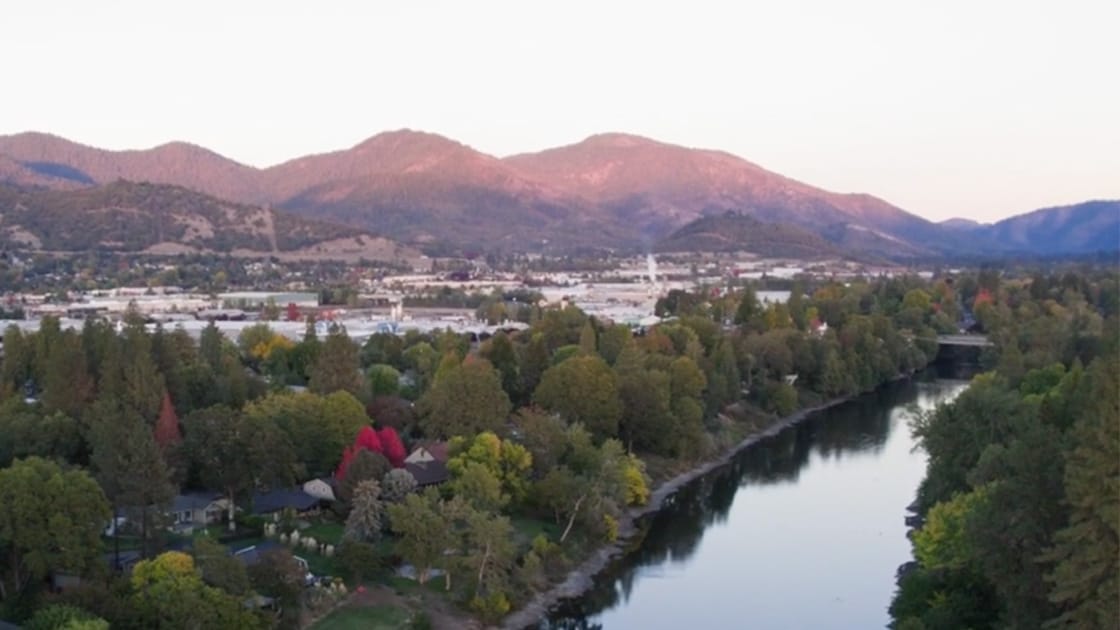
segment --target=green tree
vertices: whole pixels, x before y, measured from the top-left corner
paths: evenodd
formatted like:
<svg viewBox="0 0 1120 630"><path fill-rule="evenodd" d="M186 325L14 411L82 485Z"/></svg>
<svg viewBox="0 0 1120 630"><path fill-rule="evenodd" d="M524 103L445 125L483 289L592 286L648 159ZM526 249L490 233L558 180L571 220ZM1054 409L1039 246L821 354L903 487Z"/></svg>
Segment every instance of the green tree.
<svg viewBox="0 0 1120 630"><path fill-rule="evenodd" d="M504 332L500 331L480 348L480 355L491 363L501 376L502 386L511 400L520 398L521 392L521 377L516 350L511 342Z"/></svg>
<svg viewBox="0 0 1120 630"><path fill-rule="evenodd" d="M1120 606L1116 594L1120 592L1118 559L1120 555L1120 468L1120 404L1116 375L1120 370L1120 363L1113 359L1090 366L1091 387L1087 388L1087 408L1071 428L1072 442L1067 453L1064 474L1065 500L1070 508L1069 523L1055 534L1052 547L1042 558L1053 566L1046 578L1053 585L1048 596L1062 613L1050 625L1091 629L1113 627L1120 616Z"/></svg>
<svg viewBox="0 0 1120 630"><path fill-rule="evenodd" d="M381 499L381 488L379 482L375 480L364 480L357 485L353 493L351 509L345 524L345 539L362 542L376 541L380 537L384 512L384 505Z"/></svg>
<svg viewBox="0 0 1120 630"><path fill-rule="evenodd" d="M107 622L80 608L65 604L52 604L38 610L24 625L25 630L108 630L109 626Z"/></svg>
<svg viewBox="0 0 1120 630"><path fill-rule="evenodd" d="M521 391L527 393L535 391L543 374L550 367L550 354L546 339L543 334L535 333L532 337L519 356L519 361L521 380Z"/></svg>
<svg viewBox="0 0 1120 630"><path fill-rule="evenodd" d="M373 397L386 396L396 396L399 392L401 375L395 368L390 365L382 364L374 364L369 367L367 371L367 378L369 382L369 389Z"/></svg>
<svg viewBox="0 0 1120 630"><path fill-rule="evenodd" d="M244 597L250 594L251 588L245 564L239 559L232 555L226 547L212 539L203 536L193 540L191 553L200 572L202 580L208 585L221 590L233 596Z"/></svg>
<svg viewBox="0 0 1120 630"><path fill-rule="evenodd" d="M445 577L448 590L451 584L451 560L445 552L460 547L460 534L453 525L465 510L464 504L458 500L445 501L440 499L438 491L431 488L420 494L410 494L399 504L390 505L388 509L392 531L399 536L394 549L403 560L413 566L420 584L426 584L433 569L446 569Z"/></svg>
<svg viewBox="0 0 1120 630"><path fill-rule="evenodd" d="M393 470L390 462L382 454L365 449L360 449L353 457L346 469L345 478L339 482L337 490L338 498L348 504L353 502L358 485L366 481L378 481Z"/></svg>
<svg viewBox="0 0 1120 630"><path fill-rule="evenodd" d="M342 328L336 328L329 333L311 368L309 375L309 387L313 392L325 395L340 391L345 391L359 398L364 395L365 385L360 373L358 348Z"/></svg>
<svg viewBox="0 0 1120 630"><path fill-rule="evenodd" d="M234 629L239 628L263 628L262 621L243 606L240 599L205 584L199 575L191 557L185 553L172 551L162 554L154 559L141 561L134 568L130 579L134 592L134 604L141 613L149 627Z"/></svg>
<svg viewBox="0 0 1120 630"><path fill-rule="evenodd" d="M148 425L134 409L117 407L110 401L99 401L91 413L93 417L91 424L91 463L98 481L111 502L115 516L123 512L141 525L141 553L146 556L150 539L158 529L162 518L176 493L171 481L171 474Z"/></svg>
<svg viewBox="0 0 1120 630"><path fill-rule="evenodd" d="M500 430L510 412L511 404L508 396L502 388L499 376L488 361L472 359L453 369L437 380L419 402L422 415L420 425L426 436L433 438L448 438L460 435L473 435L480 432Z"/></svg>
<svg viewBox="0 0 1120 630"><path fill-rule="evenodd" d="M100 562L100 531L110 516L109 506L104 494L95 481L83 471L76 470L64 471L55 463L35 457L15 461L12 466L0 470L0 532L0 565L3 569L3 579L0 583L0 599L6 600L17 596L53 571L61 571L78 575L88 575Z"/></svg>
<svg viewBox="0 0 1120 630"><path fill-rule="evenodd" d="M527 448L510 440L503 440L491 432L482 432L469 441L461 437L453 439L450 445L451 456L448 460L447 466L452 478L451 487L455 494L460 494L455 490L462 487L466 479L478 480L484 478L474 469L476 465L486 471L498 484L500 499L485 509L495 510L503 506L510 500L517 502L523 501L528 490L528 475L532 468L532 456Z"/></svg>
<svg viewBox="0 0 1120 630"><path fill-rule="evenodd" d="M43 381L44 389L40 400L48 411L58 411L72 418L80 418L94 395L95 384L86 367L80 335L72 331L64 331L53 345L47 357Z"/></svg>
<svg viewBox="0 0 1120 630"><path fill-rule="evenodd" d="M249 493L258 483L280 487L292 483L297 468L294 450L287 437L267 417L251 416L223 406L216 406L188 414L183 420L184 438L183 448L203 483L210 487L221 489L229 502L228 522L231 531L235 529L235 506L238 498Z"/></svg>
<svg viewBox="0 0 1120 630"><path fill-rule="evenodd" d="M557 413L568 422L583 424L596 436L601 439L617 436L619 419L623 413L618 388L618 379L609 366L599 356L578 356L550 368L544 373L533 397L534 402L546 409Z"/></svg>
<svg viewBox="0 0 1120 630"><path fill-rule="evenodd" d="M518 410L513 420L517 428L521 444L530 452L534 477L541 478L558 464L564 456L568 440L566 423L556 415L543 412L537 408L528 407Z"/></svg>
<svg viewBox="0 0 1120 630"><path fill-rule="evenodd" d="M589 317L581 329L579 340L579 348L581 353L587 355L597 355L597 336L595 328Z"/></svg>
<svg viewBox="0 0 1120 630"><path fill-rule="evenodd" d="M251 419L280 427L295 451L297 460L302 463L308 475L322 475L335 470L341 459L343 450L353 442L362 427L368 425L368 418L362 404L348 392L338 391L324 397L308 392L293 393L287 392L276 392L255 401L245 407L245 414Z"/></svg>
<svg viewBox="0 0 1120 630"><path fill-rule="evenodd" d="M267 550L260 555L260 561L248 568L250 582L256 592L276 599L282 607L280 626L287 628L299 628L302 596L305 590L305 579L306 573L303 567L287 549L279 548Z"/></svg>
<svg viewBox="0 0 1120 630"><path fill-rule="evenodd" d="M746 287L742 292L734 319L735 324L741 326L746 325L762 312L754 291L751 287Z"/></svg>

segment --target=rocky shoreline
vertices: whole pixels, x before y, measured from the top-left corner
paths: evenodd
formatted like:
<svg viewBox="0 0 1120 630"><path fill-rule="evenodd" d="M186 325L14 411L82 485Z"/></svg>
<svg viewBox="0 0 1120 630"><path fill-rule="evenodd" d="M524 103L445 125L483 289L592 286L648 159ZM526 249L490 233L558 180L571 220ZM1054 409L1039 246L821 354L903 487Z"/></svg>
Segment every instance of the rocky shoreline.
<svg viewBox="0 0 1120 630"><path fill-rule="evenodd" d="M639 520L661 509L665 501L685 485L728 463L732 458L744 449L789 427L801 422L811 415L851 400L854 396L845 396L811 407L799 410L776 421L761 431L751 434L715 458L699 465L660 484L651 494L649 502L643 506L631 508L619 523L619 532L617 541L599 548L569 573L563 581L536 595L524 605L507 616L499 627L505 630L523 630L533 627L547 616L549 610L562 600L580 596L592 587L594 577L609 566L610 562L625 553L628 541L637 533Z"/></svg>

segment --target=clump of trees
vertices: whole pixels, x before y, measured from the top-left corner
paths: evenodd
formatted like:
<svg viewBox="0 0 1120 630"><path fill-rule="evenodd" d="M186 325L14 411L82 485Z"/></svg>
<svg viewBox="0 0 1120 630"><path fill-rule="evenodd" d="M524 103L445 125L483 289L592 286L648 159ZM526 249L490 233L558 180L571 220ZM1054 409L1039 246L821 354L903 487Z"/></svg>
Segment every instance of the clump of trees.
<svg viewBox="0 0 1120 630"><path fill-rule="evenodd" d="M977 377L959 399L919 418L913 429L931 460L916 503L924 524L913 535L916 566L902 577L891 610L896 628L971 627L1050 627L1111 628L1120 616L1120 545L1120 489L1115 481L1120 477L1120 336L1115 299L1100 299L1116 293L1115 275L1100 283L1075 275L1007 281L991 273L981 274L972 302L978 320L996 344L983 358L995 371Z"/></svg>

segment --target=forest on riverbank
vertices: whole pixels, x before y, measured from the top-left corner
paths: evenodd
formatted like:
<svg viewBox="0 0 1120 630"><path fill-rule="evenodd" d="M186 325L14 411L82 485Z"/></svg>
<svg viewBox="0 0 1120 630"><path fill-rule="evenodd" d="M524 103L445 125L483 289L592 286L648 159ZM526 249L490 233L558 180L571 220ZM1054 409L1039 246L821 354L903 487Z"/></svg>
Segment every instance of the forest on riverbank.
<svg viewBox="0 0 1120 630"><path fill-rule="evenodd" d="M989 289L975 312L995 344L981 358L990 371L977 377L957 400L920 417L912 429L929 457L929 467L914 506L923 524L911 535L916 563L902 569L897 593L891 607L894 629L909 630L944 628L1115 628L1120 616L1120 392L1120 330L1115 299L1100 299L1116 293L1116 276L1067 275L1002 281Z"/></svg>
<svg viewBox="0 0 1120 630"><path fill-rule="evenodd" d="M629 507L647 502L650 487L719 454L782 415L871 388L927 364L937 354L937 333L955 333L970 314L995 335L1003 334L1007 287L996 272L919 279L915 277L796 284L787 303L759 303L750 286L670 293L658 305L664 323L639 331L590 318L576 308L531 308L529 330L477 342L452 334L375 335L359 348L342 330L292 341L261 323L233 340L208 327L197 342L181 330L150 328L133 318L119 330L91 319L82 330L64 330L50 319L33 335L7 329L0 375L0 501L12 508L0 514L0 615L39 629L105 623L115 628L208 625L216 628L296 627L329 610L360 584L416 589L486 621L496 621L618 535L619 520ZM222 499L227 510L202 538L174 534L169 508L180 496L209 491ZM261 495L318 479L334 487L333 497L308 514L258 512ZM445 450L445 481L425 488L402 460L418 448ZM1112 277L1088 279L1081 311L1096 313L1101 329L1116 322L1116 292L1099 291ZM227 551L269 541L282 543L248 567ZM139 558L130 574L115 569L122 544ZM113 514L126 517L131 529L105 528ZM305 570L335 580L305 585ZM1037 359L1027 351L1024 369Z"/></svg>

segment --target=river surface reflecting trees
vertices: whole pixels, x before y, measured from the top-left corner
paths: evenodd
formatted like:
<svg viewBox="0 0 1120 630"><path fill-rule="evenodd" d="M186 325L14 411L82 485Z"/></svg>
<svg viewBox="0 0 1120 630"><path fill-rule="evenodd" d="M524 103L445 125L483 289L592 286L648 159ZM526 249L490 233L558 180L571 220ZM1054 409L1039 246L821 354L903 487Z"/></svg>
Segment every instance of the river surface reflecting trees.
<svg viewBox="0 0 1120 630"><path fill-rule="evenodd" d="M606 630L658 628L881 628L886 626L897 566L911 559L903 516L925 472L925 454L915 450L907 422L916 409L928 409L961 393L967 381L928 378L896 383L819 414L743 451L726 466L681 489L647 524L644 535L633 541L633 550L596 578L595 587L581 598L564 602L540 628L602 628Z"/></svg>

